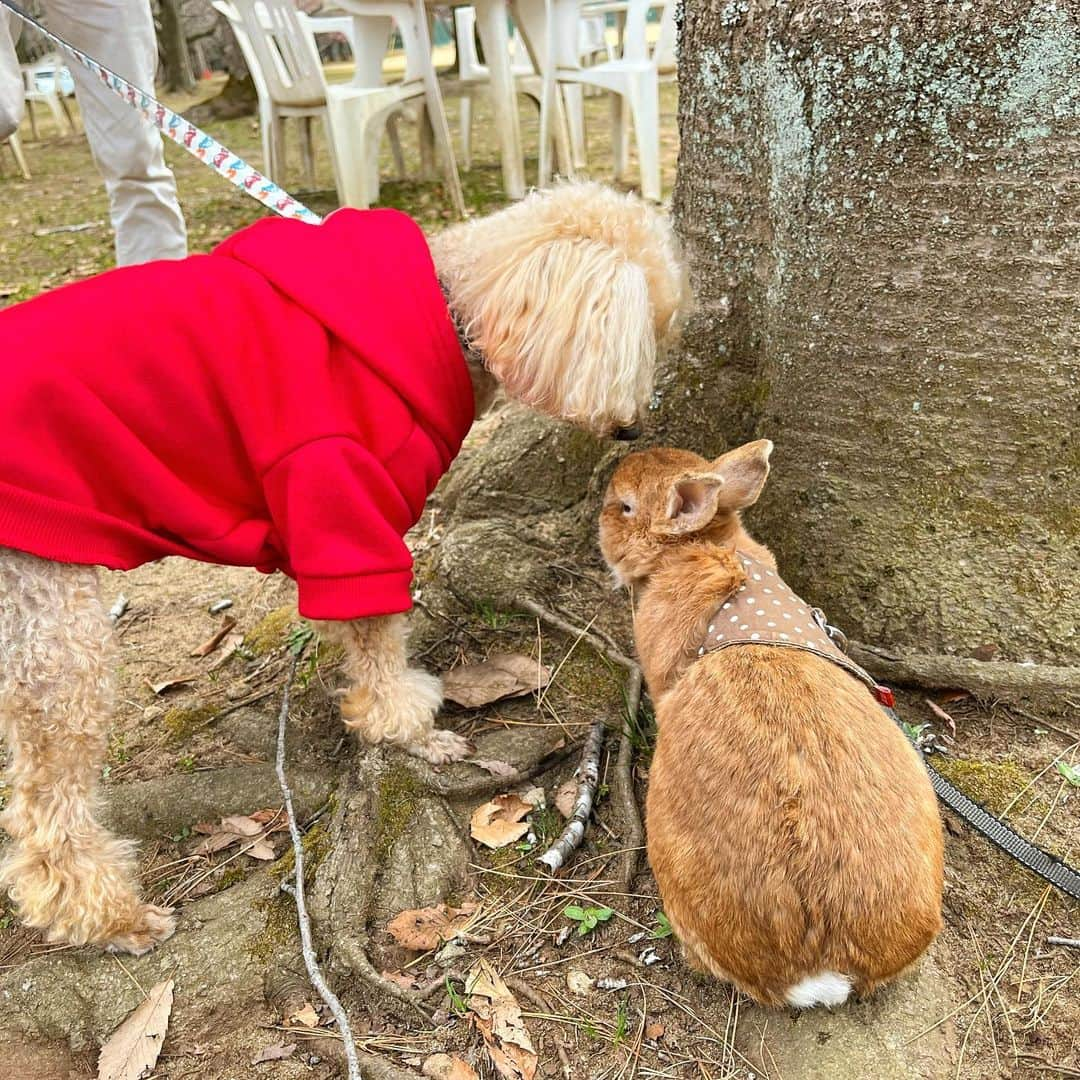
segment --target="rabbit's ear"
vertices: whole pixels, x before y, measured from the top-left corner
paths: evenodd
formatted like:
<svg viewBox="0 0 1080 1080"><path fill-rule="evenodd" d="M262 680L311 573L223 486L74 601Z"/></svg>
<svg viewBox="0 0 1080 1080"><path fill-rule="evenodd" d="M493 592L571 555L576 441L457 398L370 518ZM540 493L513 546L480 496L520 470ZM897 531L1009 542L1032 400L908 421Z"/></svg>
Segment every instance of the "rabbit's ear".
<svg viewBox="0 0 1080 1080"><path fill-rule="evenodd" d="M717 511L721 491L725 484L724 477L710 473L686 474L672 483L668 493L665 515L653 525L654 530L665 534L678 535L699 531L711 522Z"/></svg>
<svg viewBox="0 0 1080 1080"><path fill-rule="evenodd" d="M711 466L712 471L723 479L723 490L718 506L725 511L738 511L753 505L759 497L769 473L769 458L773 449L773 443L767 439L762 439L741 446L721 456Z"/></svg>

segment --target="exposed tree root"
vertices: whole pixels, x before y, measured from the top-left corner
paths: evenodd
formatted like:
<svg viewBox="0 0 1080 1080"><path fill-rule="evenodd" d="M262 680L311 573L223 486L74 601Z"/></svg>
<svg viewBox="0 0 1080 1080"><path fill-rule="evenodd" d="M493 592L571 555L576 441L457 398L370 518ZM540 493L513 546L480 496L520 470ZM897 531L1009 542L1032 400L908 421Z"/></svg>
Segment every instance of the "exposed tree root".
<svg viewBox="0 0 1080 1080"><path fill-rule="evenodd" d="M1035 705L1059 714L1070 709L1074 712L1080 697L1080 668L995 661L982 661L946 655L898 655L857 642L850 642L849 656L886 684L916 686L932 689L963 689L984 700L1000 700L1026 705Z"/></svg>
<svg viewBox="0 0 1080 1080"><path fill-rule="evenodd" d="M624 845L620 858L620 880L625 892L629 892L636 876L642 847L644 843L644 830L634 788L632 729L638 716L642 679L640 668L636 668L629 676L626 692L626 714L622 727L619 750L613 777L612 796L620 804L625 825L623 840Z"/></svg>

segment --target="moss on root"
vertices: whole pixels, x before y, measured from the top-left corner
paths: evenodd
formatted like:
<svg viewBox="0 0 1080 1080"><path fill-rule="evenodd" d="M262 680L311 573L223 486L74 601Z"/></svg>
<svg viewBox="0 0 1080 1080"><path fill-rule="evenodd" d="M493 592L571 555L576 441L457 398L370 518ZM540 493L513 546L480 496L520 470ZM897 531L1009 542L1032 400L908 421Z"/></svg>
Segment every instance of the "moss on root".
<svg viewBox="0 0 1080 1080"><path fill-rule="evenodd" d="M422 789L415 775L408 768L396 763L391 763L379 779L376 825L378 832L375 847L377 859L381 861L412 821Z"/></svg>
<svg viewBox="0 0 1080 1080"><path fill-rule="evenodd" d="M284 645L291 628L299 620L295 608L291 605L284 605L267 614L244 638L244 647L255 656L260 656Z"/></svg>
<svg viewBox="0 0 1080 1080"><path fill-rule="evenodd" d="M935 768L963 792L994 813L1001 814L1010 803L1031 781L1030 775L1013 761L986 762L970 759L948 758L939 756L934 759Z"/></svg>
<svg viewBox="0 0 1080 1080"><path fill-rule="evenodd" d="M216 717L217 713L215 709L206 705L191 707L176 706L168 710L162 719L163 724L170 735L171 742L182 743L188 740L193 734L209 725Z"/></svg>

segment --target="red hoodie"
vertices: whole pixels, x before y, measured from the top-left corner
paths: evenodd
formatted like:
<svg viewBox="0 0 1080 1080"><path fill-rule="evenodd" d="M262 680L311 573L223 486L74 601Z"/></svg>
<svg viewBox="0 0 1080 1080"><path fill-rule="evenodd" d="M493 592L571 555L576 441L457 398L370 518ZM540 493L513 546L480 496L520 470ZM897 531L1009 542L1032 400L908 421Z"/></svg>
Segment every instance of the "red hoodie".
<svg viewBox="0 0 1080 1080"><path fill-rule="evenodd" d="M298 581L300 613L312 618L345 619L402 612L410 606L411 558L403 538L456 454L474 416L471 382L424 237L412 219L393 210L339 210L319 226L268 218L236 234L210 254L112 271L0 311L0 544L53 560L126 569L169 555L285 572Z"/></svg>

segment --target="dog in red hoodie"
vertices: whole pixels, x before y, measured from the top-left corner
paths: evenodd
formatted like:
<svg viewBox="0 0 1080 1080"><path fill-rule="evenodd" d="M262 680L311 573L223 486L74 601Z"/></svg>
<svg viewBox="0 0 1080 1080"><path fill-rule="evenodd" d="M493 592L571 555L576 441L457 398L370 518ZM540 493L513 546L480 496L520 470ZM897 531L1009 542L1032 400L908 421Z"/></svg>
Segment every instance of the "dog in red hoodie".
<svg viewBox="0 0 1080 1080"><path fill-rule="evenodd" d="M8 803L1 820L12 840L0 873L24 921L56 940L142 954L173 933L173 913L139 899L131 843L112 836L95 818L95 788L105 751L114 685L110 624L99 595L95 566L126 569L169 555L284 572L297 581L300 611L345 645L343 721L369 743L390 742L434 763L459 759L470 749L459 735L433 727L442 700L439 680L406 664L404 615L410 606L411 560L403 537L499 385L514 399L604 435L633 427L651 392L655 357L679 309L684 280L667 222L640 200L588 183L567 184L426 240L414 221L392 210L338 210L319 226L269 218L233 236L209 255L120 269L54 291L0 312L0 729L8 744Z"/></svg>

